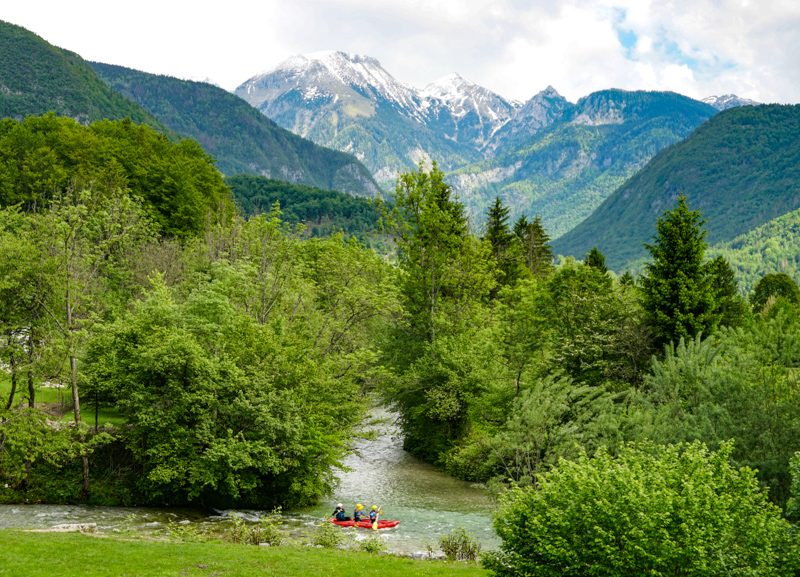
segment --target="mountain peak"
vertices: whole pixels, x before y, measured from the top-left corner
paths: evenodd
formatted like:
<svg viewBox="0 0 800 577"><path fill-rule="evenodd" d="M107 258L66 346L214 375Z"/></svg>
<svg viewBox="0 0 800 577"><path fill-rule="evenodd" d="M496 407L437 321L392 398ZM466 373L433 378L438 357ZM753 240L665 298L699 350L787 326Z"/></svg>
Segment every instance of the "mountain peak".
<svg viewBox="0 0 800 577"><path fill-rule="evenodd" d="M740 97L734 94L725 94L727 95L717 96L713 95L702 99L703 102L712 106L720 111L737 106L742 106L757 105L761 103L752 100Z"/></svg>

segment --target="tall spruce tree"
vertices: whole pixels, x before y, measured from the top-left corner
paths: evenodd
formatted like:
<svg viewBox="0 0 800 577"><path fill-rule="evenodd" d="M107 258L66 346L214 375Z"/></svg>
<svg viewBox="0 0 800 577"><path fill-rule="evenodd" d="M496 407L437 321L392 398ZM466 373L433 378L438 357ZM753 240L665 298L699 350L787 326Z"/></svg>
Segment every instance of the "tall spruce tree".
<svg viewBox="0 0 800 577"><path fill-rule="evenodd" d="M595 246L591 250L585 257L584 264L597 269L604 274L607 273L608 270L605 264L605 258L602 252Z"/></svg>
<svg viewBox="0 0 800 577"><path fill-rule="evenodd" d="M485 240L490 244L493 258L497 264L498 283L504 285L514 285L519 276L519 250L515 250L515 236L508 224L510 208L504 205L499 197L496 197L495 203L486 210L486 231ZM496 296L499 286L492 290L492 297Z"/></svg>
<svg viewBox="0 0 800 577"><path fill-rule="evenodd" d="M664 344L684 338L693 338L701 332L707 335L715 332L721 316L715 309L715 290L707 267L703 263L707 232L702 228L705 223L700 212L689 210L685 196L681 195L675 208L664 212L656 224L657 234L653 237L653 244L644 244L652 258L652 262L645 265L646 272L642 281L643 295L643 306L660 343Z"/></svg>
<svg viewBox="0 0 800 577"><path fill-rule="evenodd" d="M720 326L738 326L742 324L747 313L747 304L744 298L739 292L739 286L735 278L735 274L728 261L721 254L707 265L715 295L715 313L720 316Z"/></svg>
<svg viewBox="0 0 800 577"><path fill-rule="evenodd" d="M540 218L537 214L533 222L527 222L527 218L523 225L522 216L515 225L515 232L519 237L521 232L521 244L523 261L533 276L540 277L547 277L552 270L552 263L554 256L552 249L549 243L550 238L543 226ZM516 233L519 227L520 233Z"/></svg>

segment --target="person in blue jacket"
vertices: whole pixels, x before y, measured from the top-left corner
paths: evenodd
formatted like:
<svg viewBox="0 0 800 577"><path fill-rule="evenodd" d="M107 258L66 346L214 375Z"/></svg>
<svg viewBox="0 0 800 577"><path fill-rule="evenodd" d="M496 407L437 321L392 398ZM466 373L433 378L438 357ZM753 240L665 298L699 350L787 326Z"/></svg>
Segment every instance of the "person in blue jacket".
<svg viewBox="0 0 800 577"><path fill-rule="evenodd" d="M372 509L369 515L369 519L372 523L373 522L377 519L381 512L381 510L376 506L372 506Z"/></svg>
<svg viewBox="0 0 800 577"><path fill-rule="evenodd" d="M333 516L335 521L348 521L352 518L345 516L344 509L342 504L338 503L335 510L334 509Z"/></svg>
<svg viewBox="0 0 800 577"><path fill-rule="evenodd" d="M363 504L357 504L353 515L353 519L356 523L367 519L367 514L363 510Z"/></svg>

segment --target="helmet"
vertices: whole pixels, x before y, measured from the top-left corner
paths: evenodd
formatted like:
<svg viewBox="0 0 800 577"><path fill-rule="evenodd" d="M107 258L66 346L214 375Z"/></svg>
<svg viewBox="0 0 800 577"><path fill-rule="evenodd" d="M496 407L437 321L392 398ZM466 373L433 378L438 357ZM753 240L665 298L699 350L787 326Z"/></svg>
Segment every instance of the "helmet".
<svg viewBox="0 0 800 577"><path fill-rule="evenodd" d="M339 508L343 508L343 504L342 503L338 503L337 506Z"/></svg>
<svg viewBox="0 0 800 577"><path fill-rule="evenodd" d="M356 510L361 510L363 507L363 505L359 503L359 504L356 505Z"/></svg>
<svg viewBox="0 0 800 577"><path fill-rule="evenodd" d="M372 506L372 510L375 511L373 510L377 510L377 506Z"/></svg>

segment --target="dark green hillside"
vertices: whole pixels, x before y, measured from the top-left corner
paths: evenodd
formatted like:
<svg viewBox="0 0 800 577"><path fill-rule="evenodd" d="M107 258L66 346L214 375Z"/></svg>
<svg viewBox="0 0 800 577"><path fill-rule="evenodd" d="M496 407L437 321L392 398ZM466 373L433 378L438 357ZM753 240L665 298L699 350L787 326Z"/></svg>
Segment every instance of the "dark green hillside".
<svg viewBox="0 0 800 577"><path fill-rule="evenodd" d="M674 93L656 92L627 92L619 90L608 90L595 93L581 100L560 120L539 132L511 151L499 157L460 169L448 176L458 189L463 201L475 212L482 212L488 200L498 196L511 206L514 214L540 215L544 224L554 238L564 234L584 219L627 179L646 164L657 152L689 135L696 127L717 112L711 106Z"/></svg>
<svg viewBox="0 0 800 577"><path fill-rule="evenodd" d="M605 255L607 265L614 270L623 270L646 254L642 244L648 240L662 211L672 205L681 189L688 198L692 208L701 210L707 220L708 240L711 245L728 241L800 206L800 106L763 105L732 108L720 113L701 126L687 139L660 152L643 169L617 190L585 221L552 244L557 254L581 256L596 245Z"/></svg>
<svg viewBox="0 0 800 577"><path fill-rule="evenodd" d="M282 220L290 224L306 223L308 232L313 236L322 236L340 230L352 235L364 235L377 230L380 215L370 201L336 191L320 189L257 176L240 174L225 178L225 182L231 189L236 202L245 216L268 212L277 201L282 211Z"/></svg>
<svg viewBox="0 0 800 577"><path fill-rule="evenodd" d="M124 98L106 86L84 60L76 54L51 45L36 35L21 27L0 20L0 117L21 120L27 115L40 115L52 111L58 115L71 117L83 124L102 119L120 120L129 116L136 124L147 123L162 132L169 132L167 128L140 106Z"/></svg>
<svg viewBox="0 0 800 577"><path fill-rule="evenodd" d="M173 130L195 139L217 159L217 166L224 174L251 173L326 189L335 189L361 196L375 196L379 189L367 169L352 155L319 146L280 127L237 96L211 84L180 80L169 76L155 75L109 64L91 63L95 71L109 86L124 96L140 104Z"/></svg>

